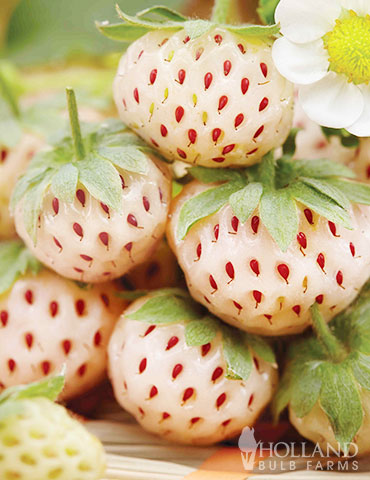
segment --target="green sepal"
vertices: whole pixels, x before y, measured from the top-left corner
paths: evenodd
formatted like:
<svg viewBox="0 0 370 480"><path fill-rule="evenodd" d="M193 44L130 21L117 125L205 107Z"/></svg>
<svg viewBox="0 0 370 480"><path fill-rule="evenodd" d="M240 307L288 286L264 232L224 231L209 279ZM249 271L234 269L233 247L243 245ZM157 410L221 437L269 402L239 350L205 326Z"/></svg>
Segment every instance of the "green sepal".
<svg viewBox="0 0 370 480"><path fill-rule="evenodd" d="M261 38L266 37L271 37L277 35L280 31L279 25L276 24L272 25L251 25L229 26L225 27L233 33L240 35L244 37L257 37Z"/></svg>
<svg viewBox="0 0 370 480"><path fill-rule="evenodd" d="M322 384L322 381L320 373L320 363L312 361L305 363L303 368L298 372L296 372L296 380L294 383L294 387L291 392L290 404L297 417L301 418L307 415L312 409L318 400Z"/></svg>
<svg viewBox="0 0 370 480"><path fill-rule="evenodd" d="M260 201L263 191L263 187L261 183L254 182L250 183L242 189L235 192L229 198L229 203L234 213L242 223L245 223L250 217L257 207Z"/></svg>
<svg viewBox="0 0 370 480"><path fill-rule="evenodd" d="M91 196L102 202L117 212L121 212L123 207L122 200L122 185L119 173L112 163L104 159L97 156L92 153L89 157L77 162L76 166L78 169L80 183L86 187Z"/></svg>
<svg viewBox="0 0 370 480"><path fill-rule="evenodd" d="M199 319L199 311L194 307L194 303L189 298L171 293L162 292L158 293L150 298L136 311L127 315L126 315L128 319L153 324L167 324L178 323L182 321Z"/></svg>
<svg viewBox="0 0 370 480"><path fill-rule="evenodd" d="M370 205L370 185L358 182L343 180L345 179L329 179L330 183L339 190L343 192L351 202L356 203L367 205Z"/></svg>
<svg viewBox="0 0 370 480"><path fill-rule="evenodd" d="M310 160L295 160L293 163L296 173L302 177L323 178L340 177L355 178L355 174L354 171L342 164L325 159L314 159Z"/></svg>
<svg viewBox="0 0 370 480"><path fill-rule="evenodd" d="M259 0L257 11L258 14L263 23L268 25L274 23L274 17L276 8L280 0Z"/></svg>
<svg viewBox="0 0 370 480"><path fill-rule="evenodd" d="M296 203L292 197L289 190L280 189L280 190L266 189L262 196L260 206L260 212L261 220L282 251L285 252L297 234L299 224L298 215L298 211Z"/></svg>
<svg viewBox="0 0 370 480"><path fill-rule="evenodd" d="M248 24L236 25L227 25L214 21L188 18L169 8L162 6L153 6L138 13L134 16L129 15L122 11L117 4L116 10L123 23L119 24L111 24L107 22L96 22L96 26L101 33L114 40L125 42L131 42L151 31L159 30L164 31L175 32L183 29L192 41L207 33L212 29L218 27L228 30L233 33L248 38L252 38L265 39L277 35L281 29L277 24L265 26Z"/></svg>
<svg viewBox="0 0 370 480"><path fill-rule="evenodd" d="M246 344L244 337L234 330L228 329L223 331L223 350L228 369L226 376L232 379L238 379L247 380L249 377L253 367L253 361L251 353Z"/></svg>
<svg viewBox="0 0 370 480"><path fill-rule="evenodd" d="M188 346L201 346L210 343L215 337L217 333L218 329L218 323L214 317L209 316L204 318L195 320L187 323L185 330L185 339Z"/></svg>
<svg viewBox="0 0 370 480"><path fill-rule="evenodd" d="M322 216L333 222L343 226L348 229L352 229L351 220L349 213L330 198L313 188L302 182L297 182L289 187L289 191L293 198L300 202Z"/></svg>
<svg viewBox="0 0 370 480"><path fill-rule="evenodd" d="M183 239L191 227L200 220L210 215L215 213L227 203L230 195L239 190L244 186L240 181L231 181L220 186L206 190L184 203L181 209L179 218L178 227L176 232L178 239Z"/></svg>
<svg viewBox="0 0 370 480"><path fill-rule="evenodd" d="M331 184L327 181L321 179L304 177L302 176L300 181L305 184L330 198L332 200L345 210L348 210L350 206L350 202L345 194L338 188Z"/></svg>
<svg viewBox="0 0 370 480"><path fill-rule="evenodd" d="M51 188L55 196L61 200L65 202L72 203L74 199L78 182L79 172L77 167L71 163L69 163L62 166L53 177L51 184Z"/></svg>
<svg viewBox="0 0 370 480"><path fill-rule="evenodd" d="M292 394L292 390L294 386L291 377L291 370L288 368L286 368L282 377L279 382L278 388L274 396L273 400L271 404L271 410L274 422L276 424L278 423L281 413L288 407Z"/></svg>
<svg viewBox="0 0 370 480"><path fill-rule="evenodd" d="M204 167L199 166L197 167L192 167L188 169L188 173L190 173L193 177L201 182L206 184L215 183L221 183L229 181L243 181L243 177L241 173L237 170L227 169L215 169Z"/></svg>
<svg viewBox="0 0 370 480"><path fill-rule="evenodd" d="M244 337L247 343L258 356L265 361L272 364L275 364L276 360L275 354L273 349L266 339L260 336L248 333L243 333Z"/></svg>
<svg viewBox="0 0 370 480"><path fill-rule="evenodd" d="M351 363L352 367L353 373L357 381L365 390L370 391L370 356L364 354L360 352L356 352L356 356Z"/></svg>
<svg viewBox="0 0 370 480"><path fill-rule="evenodd" d="M111 161L115 166L127 171L142 174L147 174L149 168L147 156L141 151L137 148L133 146L111 146L109 147L102 147L97 150L97 153L102 157Z"/></svg>
<svg viewBox="0 0 370 480"><path fill-rule="evenodd" d="M42 267L41 263L33 257L28 249L19 241L0 242L0 294L2 294L11 288L17 279L28 272L29 272L35 275L39 272Z"/></svg>
<svg viewBox="0 0 370 480"><path fill-rule="evenodd" d="M42 397L53 401L57 400L65 385L65 375L64 370L60 374L51 376L43 380L25 385L21 385L10 387L3 391L0 395L0 405L1 405L7 402L23 399L38 398Z"/></svg>
<svg viewBox="0 0 370 480"><path fill-rule="evenodd" d="M344 364L333 364L328 362L321 365L323 380L320 395L320 404L329 419L335 435L336 439L345 453L347 453L349 445L362 425L363 419L363 409L359 390L351 370Z"/></svg>

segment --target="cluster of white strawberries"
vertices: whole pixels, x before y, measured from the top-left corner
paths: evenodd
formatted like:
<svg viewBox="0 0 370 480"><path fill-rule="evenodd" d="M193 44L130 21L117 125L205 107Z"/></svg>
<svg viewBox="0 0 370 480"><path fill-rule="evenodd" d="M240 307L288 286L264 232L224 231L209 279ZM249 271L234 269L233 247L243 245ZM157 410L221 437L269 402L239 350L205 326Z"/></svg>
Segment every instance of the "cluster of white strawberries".
<svg viewBox="0 0 370 480"><path fill-rule="evenodd" d="M277 72L271 57L272 38L263 31L257 35L214 24L193 24L186 27L156 27L135 41L122 57L114 83L114 98L121 121L103 120L101 124L80 125L74 91L66 90L72 133L54 145L25 128L17 145L0 145L0 473L1 479L96 479L102 472L101 447L91 439L82 447L86 434L58 407L39 397L12 400L12 388L48 379L64 370L65 384L57 399L67 403L98 386L108 373L117 402L146 429L169 440L186 444L205 445L236 437L246 426L252 427L275 393L278 382L278 364L273 353L274 338L308 331L312 323L312 304L318 306L325 322L316 319L316 332L353 303L370 274L370 196L367 185L340 179L353 176L349 164L363 181L370 177L368 144L364 141L360 150L343 146L337 136L327 137L294 106L294 87ZM291 421L302 434L323 444L335 442L335 432L318 399L313 409L300 417L292 410ZM286 155L292 124L299 130L294 155ZM175 179L179 161L184 162L185 176ZM180 25L181 17L168 9L166 16ZM127 27L135 24L131 17L121 14ZM100 453L82 458L90 446ZM369 440L361 442L362 453L370 450ZM55 441L48 433L61 425ZM102 25L101 30L112 37L110 26ZM370 424L366 408L362 429ZM331 334L325 330L324 345Z"/></svg>

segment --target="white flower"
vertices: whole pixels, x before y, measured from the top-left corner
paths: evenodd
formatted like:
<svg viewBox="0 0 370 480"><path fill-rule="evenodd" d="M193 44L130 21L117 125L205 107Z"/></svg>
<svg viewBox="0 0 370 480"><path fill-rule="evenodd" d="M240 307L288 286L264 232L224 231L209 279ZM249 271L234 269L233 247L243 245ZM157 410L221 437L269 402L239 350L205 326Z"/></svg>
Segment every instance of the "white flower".
<svg viewBox="0 0 370 480"><path fill-rule="evenodd" d="M303 108L308 116L320 125L335 128L344 128L356 136L370 136L370 0L280 0L275 13L275 21L280 23L282 36L273 45L273 60L282 75L299 86L299 98Z"/></svg>

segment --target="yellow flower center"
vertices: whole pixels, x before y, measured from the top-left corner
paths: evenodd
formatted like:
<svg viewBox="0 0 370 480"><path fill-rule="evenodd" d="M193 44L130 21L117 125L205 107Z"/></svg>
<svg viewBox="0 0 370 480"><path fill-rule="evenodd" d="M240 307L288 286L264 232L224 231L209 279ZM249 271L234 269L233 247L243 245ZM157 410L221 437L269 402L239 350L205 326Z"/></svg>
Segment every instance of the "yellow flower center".
<svg viewBox="0 0 370 480"><path fill-rule="evenodd" d="M356 84L370 83L370 15L364 17L358 16L352 9L347 16L341 19L336 19L336 25L333 30L328 33L323 37L324 45L328 52L329 56L330 70L347 76L349 82Z"/></svg>

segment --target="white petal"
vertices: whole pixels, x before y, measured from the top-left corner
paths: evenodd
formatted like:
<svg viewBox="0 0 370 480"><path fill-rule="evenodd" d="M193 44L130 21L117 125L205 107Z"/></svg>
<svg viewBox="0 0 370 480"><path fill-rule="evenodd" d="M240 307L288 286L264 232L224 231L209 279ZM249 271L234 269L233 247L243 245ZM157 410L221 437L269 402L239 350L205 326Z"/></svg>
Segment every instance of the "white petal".
<svg viewBox="0 0 370 480"><path fill-rule="evenodd" d="M321 80L311 85L303 86L299 88L299 99L306 114L314 121L320 125L333 128L345 128L351 126L361 115L364 108L364 101L363 94L359 87L347 81L345 75L340 75L330 72Z"/></svg>
<svg viewBox="0 0 370 480"><path fill-rule="evenodd" d="M336 19L340 17L341 13L341 9L340 0L281 0L276 9L275 14L275 21L281 25L281 33L290 40L296 43L304 43L313 41L321 38L324 34L333 29Z"/></svg>
<svg viewBox="0 0 370 480"><path fill-rule="evenodd" d="M366 85L366 87L362 89L364 101L364 108L362 113L359 119L352 125L347 129L349 132L359 137L370 137L370 87Z"/></svg>
<svg viewBox="0 0 370 480"><path fill-rule="evenodd" d="M322 38L313 42L302 44L293 43L281 36L273 45L272 54L273 60L280 73L291 82L304 85L316 82L321 79L327 74L329 65L327 52L324 48Z"/></svg>
<svg viewBox="0 0 370 480"><path fill-rule="evenodd" d="M358 15L363 16L367 15L365 14L370 14L370 4L369 0L341 0L341 3L343 7L344 8L355 11Z"/></svg>

